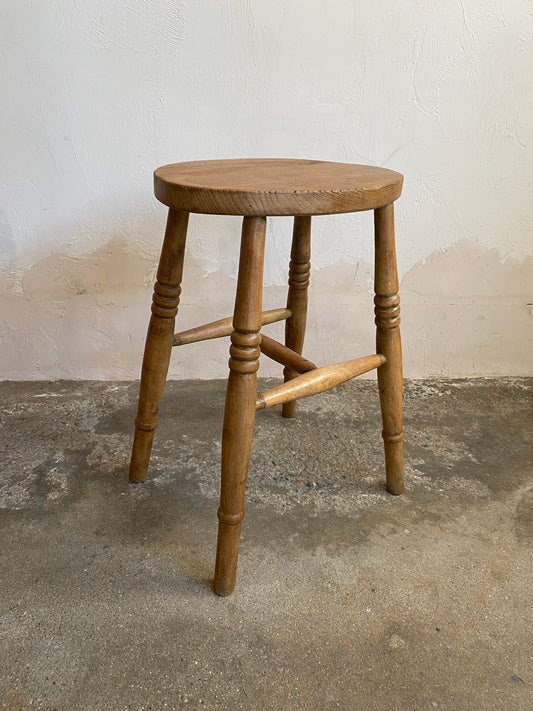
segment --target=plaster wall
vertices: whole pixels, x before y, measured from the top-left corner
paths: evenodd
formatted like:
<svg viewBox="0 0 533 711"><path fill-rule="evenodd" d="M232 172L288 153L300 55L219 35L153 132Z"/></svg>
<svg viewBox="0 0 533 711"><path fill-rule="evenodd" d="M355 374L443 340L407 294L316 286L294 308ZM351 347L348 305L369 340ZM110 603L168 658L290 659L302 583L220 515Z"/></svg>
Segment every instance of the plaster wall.
<svg viewBox="0 0 533 711"><path fill-rule="evenodd" d="M164 228L165 209L152 198L151 172L157 165L174 161L226 157L305 157L382 165L406 174L405 188L396 208L406 376L533 375L533 234L530 203L533 192L533 93L530 86L533 56L533 12L530 0L377 0L373 2L294 0L115 1L25 0L2 4L0 55L2 91L0 189L0 379L138 378L157 256ZM306 356L321 363L367 354L373 350L372 295L372 219L365 214L314 219L312 284ZM231 314L240 228L238 218L191 216L180 317L182 329ZM264 308L284 305L291 225L289 219L276 218L268 228ZM227 374L226 340L184 347L173 355L170 377L218 377ZM280 367L264 362L262 374L278 373Z"/></svg>

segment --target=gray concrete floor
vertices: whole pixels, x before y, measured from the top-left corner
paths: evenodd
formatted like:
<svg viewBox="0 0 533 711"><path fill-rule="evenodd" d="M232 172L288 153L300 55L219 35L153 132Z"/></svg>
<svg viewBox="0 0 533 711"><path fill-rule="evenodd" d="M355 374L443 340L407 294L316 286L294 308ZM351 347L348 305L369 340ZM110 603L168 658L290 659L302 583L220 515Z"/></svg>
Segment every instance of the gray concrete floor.
<svg viewBox="0 0 533 711"><path fill-rule="evenodd" d="M149 477L144 484L129 485L127 469L137 389L136 383L5 383L1 385L0 577L0 709L326 709L471 711L533 708L533 612L531 603L533 543L532 380L406 382L406 494L392 498L384 489L379 410L375 382L359 380L300 403L297 419L286 421L275 410L258 413L236 592L230 598L219 598L210 591L213 568L224 382L170 382L165 393Z"/></svg>

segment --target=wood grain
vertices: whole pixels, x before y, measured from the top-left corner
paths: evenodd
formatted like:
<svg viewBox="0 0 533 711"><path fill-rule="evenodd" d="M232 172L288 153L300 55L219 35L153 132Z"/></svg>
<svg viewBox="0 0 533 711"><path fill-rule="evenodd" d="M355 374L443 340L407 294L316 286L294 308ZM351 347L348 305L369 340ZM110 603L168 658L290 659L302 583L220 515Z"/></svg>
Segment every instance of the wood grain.
<svg viewBox="0 0 533 711"><path fill-rule="evenodd" d="M199 161L173 164L160 167L154 172L154 186L156 197L167 206L198 213L255 216L335 214L373 209L396 200L401 194L403 176L397 172L378 167L322 161L294 159L237 159L233 160Z"/></svg>
<svg viewBox="0 0 533 711"><path fill-rule="evenodd" d="M330 389L368 371L381 366L385 363L385 357L380 354L375 354L356 359L318 368L297 376L289 381L262 393L257 397L256 409L263 409L292 400L311 396Z"/></svg>
<svg viewBox="0 0 533 711"><path fill-rule="evenodd" d="M285 323L285 343L288 348L301 355L303 348L307 316L308 290L310 276L311 240L311 216L295 216L294 221L289 270L287 308L291 310L292 316ZM286 418L294 418L296 407L296 400L284 402L282 409L282 415ZM300 372L286 364L284 371L284 378L285 382L293 378Z"/></svg>
<svg viewBox="0 0 533 711"><path fill-rule="evenodd" d="M144 480L148 468L160 402L169 366L175 322L179 304L188 219L189 213L170 209L168 215L166 228L153 295L152 310L146 341L142 367L137 417L135 421L135 433L129 472L130 481L137 482Z"/></svg>
<svg viewBox="0 0 533 711"><path fill-rule="evenodd" d="M316 368L315 364L278 342L262 333L261 340L261 352L270 358L281 364L286 366L296 374L307 372Z"/></svg>
<svg viewBox="0 0 533 711"><path fill-rule="evenodd" d="M244 514L244 499L249 461L252 443L261 337L260 333L262 310L262 283L266 222L265 217L245 217L243 223L239 268L229 362L230 371L227 388L223 430L220 505L218 511L219 525L214 583L214 591L220 595L229 595L233 590L235 583L241 524Z"/></svg>
<svg viewBox="0 0 533 711"><path fill-rule="evenodd" d="M181 332L174 335L172 345L177 346L184 345L205 340L228 336L233 332L233 317L228 317ZM262 312L261 322L263 326L289 318L291 315L291 311L285 308L279 308Z"/></svg>
<svg viewBox="0 0 533 711"><path fill-rule="evenodd" d="M378 382L382 416L385 454L387 488L390 493L398 495L404 491L403 466L402 391L402 361L400 327L400 303L396 262L394 224L394 206L390 204L374 211L375 233L375 298L376 350L384 354L387 360L386 364L378 370Z"/></svg>

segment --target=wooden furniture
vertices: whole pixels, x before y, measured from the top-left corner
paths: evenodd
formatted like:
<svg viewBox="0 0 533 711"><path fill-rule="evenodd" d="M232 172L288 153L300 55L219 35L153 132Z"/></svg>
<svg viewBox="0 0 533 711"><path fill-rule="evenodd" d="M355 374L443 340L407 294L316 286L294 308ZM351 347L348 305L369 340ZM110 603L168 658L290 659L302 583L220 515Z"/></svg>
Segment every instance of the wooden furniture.
<svg viewBox="0 0 533 711"><path fill-rule="evenodd" d="M220 509L214 588L219 595L229 595L234 588L245 491L256 410L281 404L284 417L294 416L296 399L321 392L377 367L385 449L387 491L397 495L403 491L402 376L398 284L395 252L393 203L401 194L403 175L383 168L311 160L257 159L188 162L164 166L155 171L155 195L170 210L154 289L152 309L143 361L135 436L130 469L130 481L142 481L146 474L172 347L227 335L231 338L228 381L223 429ZM342 363L317 367L302 356L305 329L310 265L311 216L374 209L375 223L375 321L377 328L376 353ZM190 212L243 216L239 269L233 318L227 318L174 335L174 322L178 310L188 218ZM266 217L292 215L294 220L287 307L262 312L262 296ZM257 374L261 352L284 365L284 384L257 394ZM262 326L280 320L286 320L285 345L260 333Z"/></svg>

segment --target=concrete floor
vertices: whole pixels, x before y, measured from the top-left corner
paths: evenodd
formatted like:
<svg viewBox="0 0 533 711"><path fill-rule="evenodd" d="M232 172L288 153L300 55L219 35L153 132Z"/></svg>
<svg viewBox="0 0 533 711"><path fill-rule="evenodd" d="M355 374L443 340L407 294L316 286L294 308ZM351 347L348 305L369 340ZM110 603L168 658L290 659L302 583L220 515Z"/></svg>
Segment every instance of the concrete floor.
<svg viewBox="0 0 533 711"><path fill-rule="evenodd" d="M218 598L210 590L214 559L221 423L225 382L169 382L164 399L149 478L144 484L129 485L126 476L137 390L136 383L5 383L1 385L0 582L0 709L231 709L338 709L372 711L439 711L528 710L533 709L533 464L532 460L533 380L420 381L406 383L406 495L395 498L385 492L376 383L360 380L300 403L297 419L286 421L274 410L258 414L236 591L230 598Z"/></svg>

